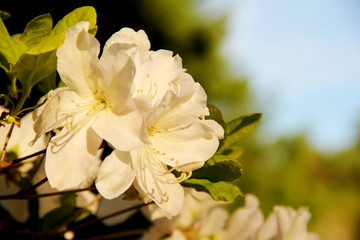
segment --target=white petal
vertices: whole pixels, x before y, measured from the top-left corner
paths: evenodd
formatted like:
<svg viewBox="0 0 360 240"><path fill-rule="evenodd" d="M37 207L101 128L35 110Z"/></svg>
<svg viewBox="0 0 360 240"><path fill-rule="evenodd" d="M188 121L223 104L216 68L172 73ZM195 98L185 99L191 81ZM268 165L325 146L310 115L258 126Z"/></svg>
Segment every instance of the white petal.
<svg viewBox="0 0 360 240"><path fill-rule="evenodd" d="M135 172L131 163L131 158L129 152L122 152L115 150L108 156L105 159L101 165L98 176L96 180L96 186L98 190L103 197L107 199L112 199L117 197L121 194L125 192L131 185L135 177Z"/></svg>
<svg viewBox="0 0 360 240"><path fill-rule="evenodd" d="M132 152L132 156L133 160L137 162L136 167L136 184L133 184L143 196L143 197L152 199L161 209L163 209L167 217L170 218L178 214L181 210L183 205L184 197L184 191L181 185L178 183L173 174L167 171L167 166L163 164L159 161L155 161L152 154L150 150L146 150L145 147L141 149Z"/></svg>
<svg viewBox="0 0 360 240"><path fill-rule="evenodd" d="M248 239L252 239L255 235L260 227L262 226L263 222L263 216L259 208L259 201L254 195L248 194L245 197L245 206L236 210L231 217L228 223L226 231L222 239L230 240L235 239L244 240Z"/></svg>
<svg viewBox="0 0 360 240"><path fill-rule="evenodd" d="M112 35L106 43L104 47L104 52L108 51L108 50L112 45L116 44L121 46L121 50L125 52L129 55L133 55L135 51L139 51L143 62L146 59L149 52L148 51L150 48L150 43L146 34L143 30L138 30L140 31L136 32L132 29L128 28L122 28L120 31Z"/></svg>
<svg viewBox="0 0 360 240"><path fill-rule="evenodd" d="M54 91L52 95L48 97L47 101L43 104L45 105L42 109L41 113L37 112L34 112L35 117L37 117L34 122L34 130L36 133L35 141L44 134L57 128L64 126L69 117L67 117L69 112L76 113L77 118L81 118L82 116L89 109L83 109L78 107L77 104L87 105L87 100L80 97L75 93L66 87L64 88L60 88Z"/></svg>
<svg viewBox="0 0 360 240"><path fill-rule="evenodd" d="M165 103L166 109L152 120L151 123L153 125L158 129L166 130L170 130L182 128L191 124L201 116L206 108L207 97L202 87L198 83L194 83L186 96L185 94L182 98L176 99L172 99L171 102ZM159 108L161 105L159 103Z"/></svg>
<svg viewBox="0 0 360 240"><path fill-rule="evenodd" d="M155 52L151 52L149 57L141 67L139 67L136 73L134 82L137 90L140 90L140 93L148 96L154 103L156 106L164 96L167 91L174 90L175 87L176 89L178 84L176 81L176 86L174 81L185 71L182 67L182 63L181 59L178 55L173 58L171 51L164 50L160 50Z"/></svg>
<svg viewBox="0 0 360 240"><path fill-rule="evenodd" d="M100 160L96 158L96 153L100 145L102 140L87 124L76 133L70 132L64 127L61 132L51 139L46 155L45 169L50 185L54 188L61 190L72 188L77 188L87 184L95 179L99 166Z"/></svg>
<svg viewBox="0 0 360 240"><path fill-rule="evenodd" d="M57 69L62 80L66 83L68 87L82 97L91 96L93 91L98 87L94 85L94 76L96 76L96 72L99 52L100 50L100 43L88 32L89 22L81 22L70 28L65 33L65 42L58 48L57 53L58 60L57 65Z"/></svg>
<svg viewBox="0 0 360 240"><path fill-rule="evenodd" d="M135 68L133 63L130 58L127 54L121 51L121 46L114 44L105 51L100 59L98 66L99 70L97 78L102 81L98 82L99 87L103 90L111 105L114 112L119 114L128 100L128 98L133 81L133 77L135 72Z"/></svg>
<svg viewBox="0 0 360 240"><path fill-rule="evenodd" d="M122 151L130 151L138 148L142 146L148 142L143 122L142 116L137 112L133 111L126 113L122 115L117 115L109 110L105 110L98 114L97 118L92 125L92 126L96 133L107 141L115 148Z"/></svg>
<svg viewBox="0 0 360 240"><path fill-rule="evenodd" d="M219 143L218 138L209 127L203 124L204 120L198 120L197 122L185 128L169 132L165 131L166 132L157 133L151 138L153 150L161 161L170 166L176 167L185 165L192 166L191 164L208 160L217 150ZM196 167L198 165L192 165Z"/></svg>

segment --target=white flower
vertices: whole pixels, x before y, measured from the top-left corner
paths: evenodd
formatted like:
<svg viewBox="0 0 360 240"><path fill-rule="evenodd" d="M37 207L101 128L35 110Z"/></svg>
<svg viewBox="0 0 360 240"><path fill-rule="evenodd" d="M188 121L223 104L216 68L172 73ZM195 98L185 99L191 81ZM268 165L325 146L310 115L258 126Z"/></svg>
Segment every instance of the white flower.
<svg viewBox="0 0 360 240"><path fill-rule="evenodd" d="M153 227L151 227L149 232L143 235L142 240L155 240L162 239L167 233L170 237L164 238L168 240L193 239L214 239L213 237L224 228L229 215L226 210L221 207L226 202L217 202L212 199L209 194L202 192L198 192L193 189L189 189L185 188L185 195L184 206L180 214L173 218L169 219L164 217L159 219L153 220ZM147 208L150 210L150 216L152 216L153 209L149 209L151 205ZM149 213L144 215L149 217Z"/></svg>
<svg viewBox="0 0 360 240"><path fill-rule="evenodd" d="M35 133L32 127L33 123L31 114L26 114L21 120L21 127L14 126L11 136L8 143L6 153L11 155L12 154L17 158L21 158L46 148L47 142L47 138L45 137L40 138L38 142L31 147L30 148L29 143L34 137ZM0 194L3 195L15 194L20 190L19 181L21 178L27 176L27 172L34 166L32 161L38 158L35 157L22 162L22 163L15 167L6 168L4 173L0 175ZM28 207L28 200L15 200L12 199L8 200L1 200L0 203L17 222L25 222L29 216ZM5 127L0 127L0 143L1 149L4 144L5 139L10 127L9 125L5 125ZM8 110L0 106L0 113Z"/></svg>
<svg viewBox="0 0 360 240"><path fill-rule="evenodd" d="M24 157L44 149L46 148L48 141L48 136L42 136L32 147L28 143L34 138L35 134L33 127L32 113L29 113L21 118L21 124L20 128L15 126L7 147L7 152L15 154L17 158ZM10 172L6 174L12 174L21 175L16 178L5 174L0 174L0 194L2 195L15 194L21 189L17 178L25 177L29 175L29 172L34 166L33 162L39 159L39 156L25 160L17 167L9 167ZM27 199L21 200L12 199L8 200L1 200L0 203L17 222L24 222L29 218L28 201ZM39 198L39 217L41 218L45 216L45 214L61 206L60 205L59 196L53 196L51 197ZM95 199L95 195L89 191L86 191L77 193L76 204L77 207L82 207L93 201ZM50 187L49 183L45 182L36 189L37 194L42 194L56 192L56 190ZM44 164L42 164L32 180L32 184L35 184L45 178ZM6 135L9 129L9 124L4 127L0 128L0 144L2 147ZM87 208L94 214L97 210L98 202L95 202ZM0 106L0 113L8 110Z"/></svg>
<svg viewBox="0 0 360 240"><path fill-rule="evenodd" d="M224 132L220 125L212 120L203 119L209 112L206 106L207 97L202 87L189 76L182 67L181 57L177 56L173 57L171 51L161 50L153 52L143 48L133 55L136 67L136 73L134 81L135 87L132 95L135 101L134 103L138 110L142 113L145 120L146 132L149 142L135 150L128 152L116 150L106 158L101 166L96 183L97 189L106 198L115 198L121 194L134 182L135 187L143 197L145 202L154 201L164 212L169 217L178 214L182 207L184 195L182 187L179 183L188 177L194 169L201 167L215 152ZM128 30L122 33L127 37L118 37L122 39L131 39L136 38L137 33L132 32Z"/></svg>
<svg viewBox="0 0 360 240"><path fill-rule="evenodd" d="M320 240L320 237L316 234L307 232L307 224L311 216L307 208L301 208L297 211L290 207L280 206L275 206L273 211L264 223L264 218L259 208L259 202L255 195L247 194L245 197L245 206L238 209L231 216L225 229L218 234L218 240L231 240L235 239L240 240L288 240Z"/></svg>
<svg viewBox="0 0 360 240"><path fill-rule="evenodd" d="M81 22L67 30L64 44L57 49L58 64L57 69L63 82L66 83L67 87L59 88L48 94L46 103L34 113L35 122L34 127L36 134L35 140L46 132L55 131L56 135L51 140L46 155L45 170L51 186L60 190L85 186L92 183L96 176L101 162L95 155L103 139L117 149L124 151L133 150L143 145L146 138L142 116L130 107L131 103L129 96L132 87L135 70L134 64L129 54L131 47L121 43L122 39L117 39L115 35L109 39L104 48L101 58L97 59L100 50L99 43L94 37L87 32L89 26L88 22Z"/></svg>

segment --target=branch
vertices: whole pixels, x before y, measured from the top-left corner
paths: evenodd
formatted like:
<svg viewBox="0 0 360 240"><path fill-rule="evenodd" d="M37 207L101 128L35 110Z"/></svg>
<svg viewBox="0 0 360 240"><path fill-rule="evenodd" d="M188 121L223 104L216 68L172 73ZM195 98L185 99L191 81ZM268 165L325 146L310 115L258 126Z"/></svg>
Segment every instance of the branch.
<svg viewBox="0 0 360 240"><path fill-rule="evenodd" d="M0 159L0 168L4 168L9 166L10 164L11 166L11 163L7 163L3 162L5 161L6 150L8 143L9 140L11 136L15 123L13 121L10 126L10 128L5 138L5 140L2 151Z"/></svg>
<svg viewBox="0 0 360 240"><path fill-rule="evenodd" d="M88 188L79 189L71 190L61 191L49 193L41 194L26 195L26 194L19 193L8 195L4 195L0 196L0 200L15 199L21 199L19 200L28 199L33 199L45 197L60 195L71 193L74 193L84 191L89 191L96 190L96 188L94 187L90 187Z"/></svg>

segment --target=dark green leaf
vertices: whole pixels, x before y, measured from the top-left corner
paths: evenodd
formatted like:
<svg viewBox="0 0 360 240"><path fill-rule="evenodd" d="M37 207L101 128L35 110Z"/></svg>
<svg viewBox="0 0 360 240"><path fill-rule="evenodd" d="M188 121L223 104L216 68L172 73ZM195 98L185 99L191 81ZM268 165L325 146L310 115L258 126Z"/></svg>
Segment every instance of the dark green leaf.
<svg viewBox="0 0 360 240"><path fill-rule="evenodd" d="M214 105L210 104L207 105L207 106L209 110L210 114L210 115L205 118L208 119L212 119L214 120L221 125L224 129L225 131L226 127L226 124L224 120L221 112L219 108Z"/></svg>
<svg viewBox="0 0 360 240"><path fill-rule="evenodd" d="M57 88L56 83L56 71L55 71L49 75L38 83L38 87L41 92L46 93L53 89Z"/></svg>
<svg viewBox="0 0 360 240"><path fill-rule="evenodd" d="M182 184L184 187L188 187L195 188L197 191L201 191L206 192L210 194L214 200L219 201L230 201L238 197L244 196L243 195L240 189L235 185L231 183L227 182L221 182L223 181L213 183L208 180L204 179L195 179L191 178L183 182Z"/></svg>
<svg viewBox="0 0 360 240"><path fill-rule="evenodd" d="M241 166L239 162L228 157L223 155L215 155L205 163L204 166L199 169L194 171L191 178L206 179L212 182L227 181L233 181L240 178L242 174L242 170Z"/></svg>
<svg viewBox="0 0 360 240"><path fill-rule="evenodd" d="M225 139L223 140L223 144L219 152L221 153L232 145L238 142L247 135L254 130L256 126L262 115L263 114L257 113L253 113L255 114L248 114L235 119L229 122L226 126Z"/></svg>

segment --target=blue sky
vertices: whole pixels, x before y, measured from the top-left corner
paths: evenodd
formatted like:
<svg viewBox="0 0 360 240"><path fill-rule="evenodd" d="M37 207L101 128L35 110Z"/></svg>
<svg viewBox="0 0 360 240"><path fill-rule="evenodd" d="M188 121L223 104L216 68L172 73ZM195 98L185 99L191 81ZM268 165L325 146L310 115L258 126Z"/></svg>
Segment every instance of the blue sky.
<svg viewBox="0 0 360 240"><path fill-rule="evenodd" d="M234 0L218 1L202 1L204 11L217 11L229 13L228 34L223 46L224 51L235 71L249 76L254 98L258 101L260 109L255 110L264 113L263 123L257 132L271 142L281 136L292 135L306 131L310 141L318 148L327 151L336 151L353 144L357 136L358 123L360 122L360 38L360 1L350 0L306 0L302 1L282 0Z"/></svg>

